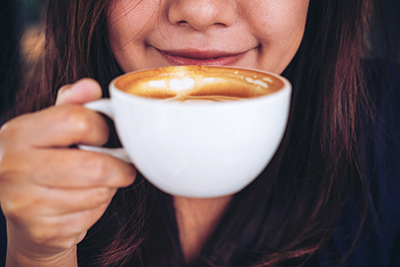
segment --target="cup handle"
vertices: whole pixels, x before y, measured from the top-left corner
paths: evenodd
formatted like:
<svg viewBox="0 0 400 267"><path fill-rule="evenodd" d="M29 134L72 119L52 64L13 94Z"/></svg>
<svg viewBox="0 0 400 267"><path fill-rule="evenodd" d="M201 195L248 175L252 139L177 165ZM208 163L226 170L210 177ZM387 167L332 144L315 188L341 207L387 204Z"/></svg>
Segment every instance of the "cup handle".
<svg viewBox="0 0 400 267"><path fill-rule="evenodd" d="M119 159L128 163L132 163L132 162L127 154L123 148L109 148L90 146L82 145L78 145L79 149L89 151L91 151L103 153L113 156ZM89 108L88 109L102 113L106 115L112 119L114 119L113 112L111 107L111 103L110 99L101 99L95 101L89 102L85 104L84 103L84 107Z"/></svg>

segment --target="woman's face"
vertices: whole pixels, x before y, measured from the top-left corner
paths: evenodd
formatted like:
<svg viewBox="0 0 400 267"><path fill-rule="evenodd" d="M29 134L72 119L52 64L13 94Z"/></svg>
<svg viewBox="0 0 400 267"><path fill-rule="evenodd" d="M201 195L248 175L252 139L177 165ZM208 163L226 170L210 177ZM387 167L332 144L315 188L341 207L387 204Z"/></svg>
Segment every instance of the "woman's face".
<svg viewBox="0 0 400 267"><path fill-rule="evenodd" d="M109 33L111 46L115 57L120 66L125 72L143 69L174 65L225 65L259 69L278 73L282 73L294 56L301 42L304 31L309 0L115 0L109 12Z"/></svg>

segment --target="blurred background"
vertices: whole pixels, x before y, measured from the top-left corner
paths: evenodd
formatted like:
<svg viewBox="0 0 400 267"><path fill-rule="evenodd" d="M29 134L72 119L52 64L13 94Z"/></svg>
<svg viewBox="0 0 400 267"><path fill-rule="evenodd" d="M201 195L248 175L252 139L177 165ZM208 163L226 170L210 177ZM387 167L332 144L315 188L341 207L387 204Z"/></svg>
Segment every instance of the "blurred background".
<svg viewBox="0 0 400 267"><path fill-rule="evenodd" d="M43 28L41 23L44 5L42 0L0 0L0 126L4 121L3 117L7 110L12 109L18 86L17 84L11 88L7 83L11 77L14 82L21 81L21 75L22 63L26 62L26 68L35 61L43 46L44 37L43 32ZM6 241L6 225L4 217L0 209L0 267L5 265Z"/></svg>
<svg viewBox="0 0 400 267"><path fill-rule="evenodd" d="M18 85L14 84L20 81L20 71L22 65L26 69L36 60L43 46L44 41L43 26L42 21L44 14L45 0L0 0L0 126L2 116L8 110L12 108L17 91ZM393 13L391 17L392 23L391 32L394 37L392 47L396 48L398 53L396 62L400 62L400 0L383 0L379 3L391 5L390 6ZM382 45L381 40L385 40L386 34L380 30L380 26L377 22L374 27L373 36L367 37L374 42L378 48L375 53L378 57L384 55L386 47ZM4 85L8 78L13 78L13 88L9 88L10 84Z"/></svg>
<svg viewBox="0 0 400 267"><path fill-rule="evenodd" d="M8 109L12 108L18 86L11 88L4 83L10 78L14 81L20 81L20 71L24 61L24 66L28 67L35 61L43 46L44 37L42 24L42 20L45 0L0 0L0 91L0 118Z"/></svg>
<svg viewBox="0 0 400 267"><path fill-rule="evenodd" d="M37 59L40 52L43 48L44 41L43 26L42 22L44 7L44 0L0 0L0 127L4 120L4 116L7 111L12 109L18 89L18 83L21 79L21 70L28 68ZM392 22L390 30L392 37L392 45L397 51L397 59L392 59L400 63L400 0L382 0L381 4L389 4L393 13L391 17ZM383 46L381 40L385 39L387 33L382 32L378 23L375 23L373 30L373 34L368 38L379 47L378 48L375 55L379 57L385 54L387 48ZM5 230L5 221L0 209L0 266L4 266L4 261L6 241ZM5 82L12 78L12 88L10 83Z"/></svg>

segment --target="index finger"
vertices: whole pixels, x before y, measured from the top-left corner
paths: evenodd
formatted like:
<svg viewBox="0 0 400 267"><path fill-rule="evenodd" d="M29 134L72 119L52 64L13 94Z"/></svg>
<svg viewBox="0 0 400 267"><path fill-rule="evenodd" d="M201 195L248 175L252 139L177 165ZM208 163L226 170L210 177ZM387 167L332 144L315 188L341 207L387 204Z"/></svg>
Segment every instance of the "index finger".
<svg viewBox="0 0 400 267"><path fill-rule="evenodd" d="M29 146L38 148L51 147L67 147L75 144L96 145L102 145L107 142L109 134L109 129L107 123L101 115L93 111L87 109L81 106L73 105L63 105L58 107L51 107L34 113L22 115L10 121L2 127L3 136L7 136L9 144L14 143L14 146Z"/></svg>
<svg viewBox="0 0 400 267"><path fill-rule="evenodd" d="M59 89L58 94L57 92L56 106L68 104L82 105L88 102L95 100L100 99L102 95L102 90L100 84L96 81L90 78L85 78L80 80L73 84L65 85Z"/></svg>

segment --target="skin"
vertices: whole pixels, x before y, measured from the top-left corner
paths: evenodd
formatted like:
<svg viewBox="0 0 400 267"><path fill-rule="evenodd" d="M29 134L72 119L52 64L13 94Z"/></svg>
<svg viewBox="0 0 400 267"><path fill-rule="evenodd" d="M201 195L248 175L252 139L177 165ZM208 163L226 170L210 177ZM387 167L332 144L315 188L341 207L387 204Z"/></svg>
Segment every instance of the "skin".
<svg viewBox="0 0 400 267"><path fill-rule="evenodd" d="M136 171L132 166L106 155L67 148L73 144L80 143L96 145L104 144L108 137L108 129L104 120L96 113L88 112L80 104L100 97L100 86L92 80L84 79L71 86L66 86L60 89L56 106L42 111L21 116L5 124L0 130L0 192L2 209L7 219L8 243L7 266L76 266L76 244L83 239L87 230L100 218L118 188L127 186L135 180Z"/></svg>
<svg viewBox="0 0 400 267"><path fill-rule="evenodd" d="M142 1L120 0L115 3L110 12L109 19L109 27L110 41L116 59L123 70L127 72L141 69L180 64L193 64L230 65L264 70L278 73L282 73L295 54L301 42L303 36L309 0L271 0L267 1L227 0L202 0L152 0ZM239 58L223 59L218 60L218 55L237 55L242 53ZM165 52L179 55L170 57L166 56ZM189 58L184 59L178 56L186 53ZM206 57L201 60L192 60L197 57Z"/></svg>
<svg viewBox="0 0 400 267"><path fill-rule="evenodd" d="M7 219L8 243L7 266L77 266L76 253L76 244L81 241L90 227L100 218L118 188L130 185L135 179L136 171L132 166L106 155L69 148L72 144L101 145L109 138L107 126L101 116L82 107L84 103L101 98L101 90L96 81L84 79L60 89L55 106L35 113L23 115L8 122L0 129L0 193L1 207ZM295 54L302 40L309 0L271 0L267 1L251 0L148 0L140 1L120 0L113 4L109 14L109 24L110 42L116 59L124 71L128 71L172 65L193 64L228 65L259 69L280 73L285 69ZM231 195L222 198L204 199L174 198L183 252L188 262L196 256L230 201Z"/></svg>

